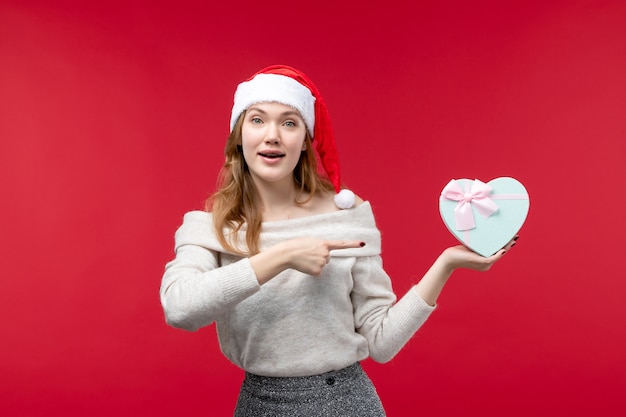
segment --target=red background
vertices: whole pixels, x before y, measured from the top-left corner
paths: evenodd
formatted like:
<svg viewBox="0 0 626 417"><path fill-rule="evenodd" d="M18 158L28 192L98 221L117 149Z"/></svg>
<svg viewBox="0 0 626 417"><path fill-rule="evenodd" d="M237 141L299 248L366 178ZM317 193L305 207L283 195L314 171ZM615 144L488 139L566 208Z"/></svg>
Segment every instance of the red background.
<svg viewBox="0 0 626 417"><path fill-rule="evenodd" d="M385 264L400 295L410 288L446 246L456 243L439 218L437 196L450 178L513 176L525 184L531 196L531 210L516 248L488 273L457 272L441 296L439 310L389 365L364 362L391 416L425 415L538 416L623 415L626 380L623 244L626 111L626 3L622 1L485 1L345 2L321 0L302 6L288 2L108 1L104 2L3 0L0 4L0 250L2 261L0 308L0 414L8 416L231 415L242 373L221 356L213 327L191 334L165 326L157 294L164 265L173 255L173 234L186 210L197 209L214 187L227 132L232 95L236 84L263 66L281 62L303 69L323 92L334 121L345 183L373 205L382 234Z"/></svg>

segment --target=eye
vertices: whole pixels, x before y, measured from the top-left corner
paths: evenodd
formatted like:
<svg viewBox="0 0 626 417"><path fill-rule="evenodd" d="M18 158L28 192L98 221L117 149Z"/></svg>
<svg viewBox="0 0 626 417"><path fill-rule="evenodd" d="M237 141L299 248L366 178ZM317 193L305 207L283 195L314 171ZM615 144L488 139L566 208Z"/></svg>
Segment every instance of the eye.
<svg viewBox="0 0 626 417"><path fill-rule="evenodd" d="M295 127L297 126L295 122L290 120L285 122L284 121L284 125L288 127Z"/></svg>
<svg viewBox="0 0 626 417"><path fill-rule="evenodd" d="M254 124L261 124L262 122L261 118L257 117L258 116L253 116L250 120L251 123Z"/></svg>

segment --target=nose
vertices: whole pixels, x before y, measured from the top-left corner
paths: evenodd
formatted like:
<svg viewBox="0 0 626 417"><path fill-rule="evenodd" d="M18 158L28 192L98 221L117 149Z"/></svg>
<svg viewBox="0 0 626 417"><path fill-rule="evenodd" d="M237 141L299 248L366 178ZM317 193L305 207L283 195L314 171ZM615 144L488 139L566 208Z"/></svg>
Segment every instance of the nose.
<svg viewBox="0 0 626 417"><path fill-rule="evenodd" d="M268 123L265 138L265 142L268 143L278 143L280 138L278 126L276 123Z"/></svg>

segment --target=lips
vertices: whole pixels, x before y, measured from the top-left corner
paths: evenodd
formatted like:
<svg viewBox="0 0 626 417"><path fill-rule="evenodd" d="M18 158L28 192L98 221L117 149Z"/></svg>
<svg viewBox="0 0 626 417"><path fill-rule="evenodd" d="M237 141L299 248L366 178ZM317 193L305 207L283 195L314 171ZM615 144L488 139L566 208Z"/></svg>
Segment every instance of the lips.
<svg viewBox="0 0 626 417"><path fill-rule="evenodd" d="M285 156L285 154L279 151L275 151L269 150L267 151L262 151L257 154L260 156L266 158L273 159L277 159Z"/></svg>

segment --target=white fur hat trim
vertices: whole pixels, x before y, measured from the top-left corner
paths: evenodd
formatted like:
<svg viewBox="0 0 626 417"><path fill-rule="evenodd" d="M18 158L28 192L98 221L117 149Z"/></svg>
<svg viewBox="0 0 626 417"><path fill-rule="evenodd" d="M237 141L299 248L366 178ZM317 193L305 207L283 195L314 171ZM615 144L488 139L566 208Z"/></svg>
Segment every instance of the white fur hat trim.
<svg viewBox="0 0 626 417"><path fill-rule="evenodd" d="M275 74L258 74L252 79L239 84L235 93L234 99L234 103L231 115L230 127L231 132L240 115L251 106L257 103L268 102L277 102L294 108L300 113L312 138L313 136L315 121L315 98L309 89L294 79L286 76Z"/></svg>

